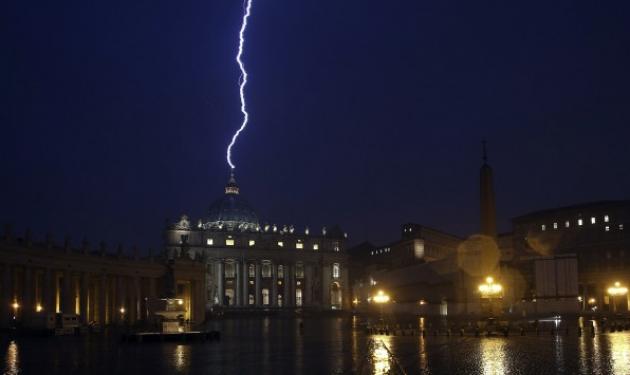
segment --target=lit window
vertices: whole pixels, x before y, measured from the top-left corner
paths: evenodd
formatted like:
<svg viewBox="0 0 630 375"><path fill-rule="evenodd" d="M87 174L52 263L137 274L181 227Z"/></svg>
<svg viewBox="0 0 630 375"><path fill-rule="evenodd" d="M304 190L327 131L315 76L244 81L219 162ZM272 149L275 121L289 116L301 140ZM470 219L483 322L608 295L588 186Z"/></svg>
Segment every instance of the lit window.
<svg viewBox="0 0 630 375"><path fill-rule="evenodd" d="M313 250L318 250L319 248L318 244L313 244Z"/></svg>
<svg viewBox="0 0 630 375"><path fill-rule="evenodd" d="M299 242L295 244L296 248L297 249L303 249L303 243Z"/></svg>
<svg viewBox="0 0 630 375"><path fill-rule="evenodd" d="M338 263L334 263L332 269L333 278L339 278L340 276L340 267Z"/></svg>
<svg viewBox="0 0 630 375"><path fill-rule="evenodd" d="M570 227L570 221L565 221L565 227L568 228Z"/></svg>
<svg viewBox="0 0 630 375"><path fill-rule="evenodd" d="M251 247L255 245L255 240L249 240L249 246Z"/></svg>
<svg viewBox="0 0 630 375"><path fill-rule="evenodd" d="M213 246L213 240L212 238L208 238L207 241L207 245L211 246L212 244Z"/></svg>
<svg viewBox="0 0 630 375"><path fill-rule="evenodd" d="M269 289L267 288L263 288L261 292L262 292L262 304L265 305L269 305L270 303L270 296Z"/></svg>
<svg viewBox="0 0 630 375"><path fill-rule="evenodd" d="M546 225L544 224L541 225L541 230L544 231L546 230Z"/></svg>
<svg viewBox="0 0 630 375"><path fill-rule="evenodd" d="M295 294L296 302L296 306L302 306L302 290L300 289L296 289Z"/></svg>
<svg viewBox="0 0 630 375"><path fill-rule="evenodd" d="M605 230L607 233L610 229L610 227L609 226L605 226Z"/></svg>
<svg viewBox="0 0 630 375"><path fill-rule="evenodd" d="M409 228L409 232L413 231L412 230L412 228Z"/></svg>
<svg viewBox="0 0 630 375"><path fill-rule="evenodd" d="M558 229L558 224L559 223L555 222L554 221L553 226L554 229Z"/></svg>
<svg viewBox="0 0 630 375"><path fill-rule="evenodd" d="M591 217L591 224L595 224L596 222L596 218L595 217Z"/></svg>
<svg viewBox="0 0 630 375"><path fill-rule="evenodd" d="M277 244L279 247L283 247L283 242L282 241L278 241Z"/></svg>
<svg viewBox="0 0 630 375"><path fill-rule="evenodd" d="M234 246L235 242L234 239L226 239L225 243L227 247L228 246Z"/></svg>
<svg viewBox="0 0 630 375"><path fill-rule="evenodd" d="M249 294L248 299L248 304L250 305L254 305L255 301L254 296L253 294Z"/></svg>
<svg viewBox="0 0 630 375"><path fill-rule="evenodd" d="M579 218L581 219L578 219L578 225L581 226L583 225L583 219Z"/></svg>
<svg viewBox="0 0 630 375"><path fill-rule="evenodd" d="M623 230L624 228L623 224L619 224L619 230Z"/></svg>
<svg viewBox="0 0 630 375"><path fill-rule="evenodd" d="M609 217L610 216L606 215L604 217L604 222L609 222Z"/></svg>
<svg viewBox="0 0 630 375"><path fill-rule="evenodd" d="M335 241L334 243L333 241L333 250L337 252L340 250L339 242Z"/></svg>
<svg viewBox="0 0 630 375"><path fill-rule="evenodd" d="M248 275L250 278L254 278L255 276L255 266L253 264L249 264L248 269Z"/></svg>
<svg viewBox="0 0 630 375"><path fill-rule="evenodd" d="M374 251L371 251L371 255L374 255Z"/></svg>

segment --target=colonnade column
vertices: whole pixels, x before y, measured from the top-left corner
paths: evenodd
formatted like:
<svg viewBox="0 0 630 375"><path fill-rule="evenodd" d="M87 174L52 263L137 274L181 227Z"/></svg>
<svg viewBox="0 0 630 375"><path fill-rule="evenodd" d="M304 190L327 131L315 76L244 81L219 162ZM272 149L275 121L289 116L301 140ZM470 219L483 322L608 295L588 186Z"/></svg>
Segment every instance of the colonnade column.
<svg viewBox="0 0 630 375"><path fill-rule="evenodd" d="M278 281L277 276L277 264L273 263L272 262L271 268L272 266L272 285L271 296L272 300L270 305L274 307L277 307L277 297L278 293L277 282Z"/></svg>
<svg viewBox="0 0 630 375"><path fill-rule="evenodd" d="M101 325L105 325L109 322L107 310L107 304L108 300L107 296L108 282L106 275L102 275L100 278L100 284L98 288L99 306L98 320Z"/></svg>
<svg viewBox="0 0 630 375"><path fill-rule="evenodd" d="M72 287L72 273L68 270L63 270L63 289L61 305L61 311L64 313L69 314L74 312L73 299L73 295L71 285Z"/></svg>
<svg viewBox="0 0 630 375"><path fill-rule="evenodd" d="M255 303L257 307L261 306L262 305L261 292L261 265L259 261L256 261L255 266L255 298Z"/></svg>
<svg viewBox="0 0 630 375"><path fill-rule="evenodd" d="M12 293L13 294L11 278L11 268L9 264L5 264L3 268L2 281L2 290L0 291L2 294L2 299L0 309L0 325L3 327L8 327L12 317L11 304L13 301Z"/></svg>
<svg viewBox="0 0 630 375"><path fill-rule="evenodd" d="M55 305L56 293L56 281L54 277L54 273L49 267L44 269L42 284L42 305L44 313L55 313L56 311Z"/></svg>
<svg viewBox="0 0 630 375"><path fill-rule="evenodd" d="M304 265L305 277L303 281L303 305L312 305L312 291L313 271L313 267L310 263Z"/></svg>
<svg viewBox="0 0 630 375"><path fill-rule="evenodd" d="M87 323L89 320L88 312L89 310L88 306L89 286L89 277L87 273L83 272L80 277L80 283L79 281L80 289L79 293L80 305L79 312L83 323Z"/></svg>
<svg viewBox="0 0 630 375"><path fill-rule="evenodd" d="M217 285L218 301L219 299L218 304L222 306L224 303L224 298L225 294L224 289L224 267L223 260L219 260L217 264Z"/></svg>
<svg viewBox="0 0 630 375"><path fill-rule="evenodd" d="M24 266L23 279L22 301L20 302L23 322L29 321L34 314L35 310L34 296L33 285L33 272L32 267Z"/></svg>

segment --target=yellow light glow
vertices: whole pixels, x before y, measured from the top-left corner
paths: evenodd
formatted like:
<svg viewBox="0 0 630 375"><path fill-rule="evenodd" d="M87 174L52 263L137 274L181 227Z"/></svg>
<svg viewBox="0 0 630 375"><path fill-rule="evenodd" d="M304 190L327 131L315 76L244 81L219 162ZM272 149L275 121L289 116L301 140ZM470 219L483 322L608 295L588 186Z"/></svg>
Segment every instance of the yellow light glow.
<svg viewBox="0 0 630 375"><path fill-rule="evenodd" d="M17 310L20 306L17 302L14 302L12 305L13 309L16 309Z"/></svg>
<svg viewBox="0 0 630 375"><path fill-rule="evenodd" d="M589 304L595 304L596 302L595 298L589 298L588 301Z"/></svg>
<svg viewBox="0 0 630 375"><path fill-rule="evenodd" d="M491 297L500 296L503 289L502 285L494 282L494 278L490 276L485 278L486 283L478 285L478 289L480 293L481 293L483 297Z"/></svg>
<svg viewBox="0 0 630 375"><path fill-rule="evenodd" d="M356 305L360 302L359 301L356 297L353 301L353 304Z"/></svg>
<svg viewBox="0 0 630 375"><path fill-rule="evenodd" d="M37 304L36 307L36 312L40 312L44 309L43 308L41 304Z"/></svg>
<svg viewBox="0 0 630 375"><path fill-rule="evenodd" d="M183 305L184 301L181 299L180 299L177 301L178 305Z"/></svg>
<svg viewBox="0 0 630 375"><path fill-rule="evenodd" d="M613 287L608 288L608 294L614 296L623 295L627 294L628 290L628 288L624 286L621 286L621 284L618 280L617 282L615 282Z"/></svg>
<svg viewBox="0 0 630 375"><path fill-rule="evenodd" d="M425 305L426 303L426 301L422 299L422 300L419 301L419 305Z"/></svg>
<svg viewBox="0 0 630 375"><path fill-rule="evenodd" d="M123 314L125 313L125 308L123 307L120 308L120 313Z"/></svg>
<svg viewBox="0 0 630 375"><path fill-rule="evenodd" d="M389 295L385 294L382 290L380 290L376 293L378 294L371 299L376 303L385 303L389 302L390 298Z"/></svg>

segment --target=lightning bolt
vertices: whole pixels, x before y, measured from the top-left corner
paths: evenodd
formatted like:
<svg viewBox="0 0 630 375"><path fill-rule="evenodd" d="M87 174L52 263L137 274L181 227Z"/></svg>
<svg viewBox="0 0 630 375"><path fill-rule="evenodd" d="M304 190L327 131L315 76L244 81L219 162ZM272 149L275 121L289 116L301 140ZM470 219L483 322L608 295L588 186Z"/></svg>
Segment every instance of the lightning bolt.
<svg viewBox="0 0 630 375"><path fill-rule="evenodd" d="M241 106L241 111L243 115L243 120L240 127L233 136L227 150L227 161L232 170L236 168L232 161L232 155L231 150L241 132L246 128L249 118L249 113L247 112L245 96L245 87L247 83L248 75L242 60L245 40L245 33L248 23L248 19L250 15L251 11L252 0L247 0L243 3L244 7L244 14L243 14L241 27L239 33L239 41L238 52L236 56L236 60L241 72L239 79L239 90Z"/></svg>

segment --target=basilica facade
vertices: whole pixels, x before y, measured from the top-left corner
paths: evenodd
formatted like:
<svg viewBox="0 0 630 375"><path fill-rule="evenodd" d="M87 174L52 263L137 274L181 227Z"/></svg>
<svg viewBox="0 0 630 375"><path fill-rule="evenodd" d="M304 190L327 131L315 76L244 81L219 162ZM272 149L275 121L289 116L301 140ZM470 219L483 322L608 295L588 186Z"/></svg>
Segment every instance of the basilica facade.
<svg viewBox="0 0 630 375"><path fill-rule="evenodd" d="M293 310L297 309L330 310L348 309L350 304L348 258L345 252L346 234L337 226L323 228L316 233L308 228L299 231L291 225L261 224L256 213L242 196L232 173L226 186L224 195L213 203L207 212L207 216L194 222L185 215L177 222L168 226L165 235L167 256L172 259L189 258L202 261L206 267L205 303L207 310L219 307L231 310Z"/></svg>

